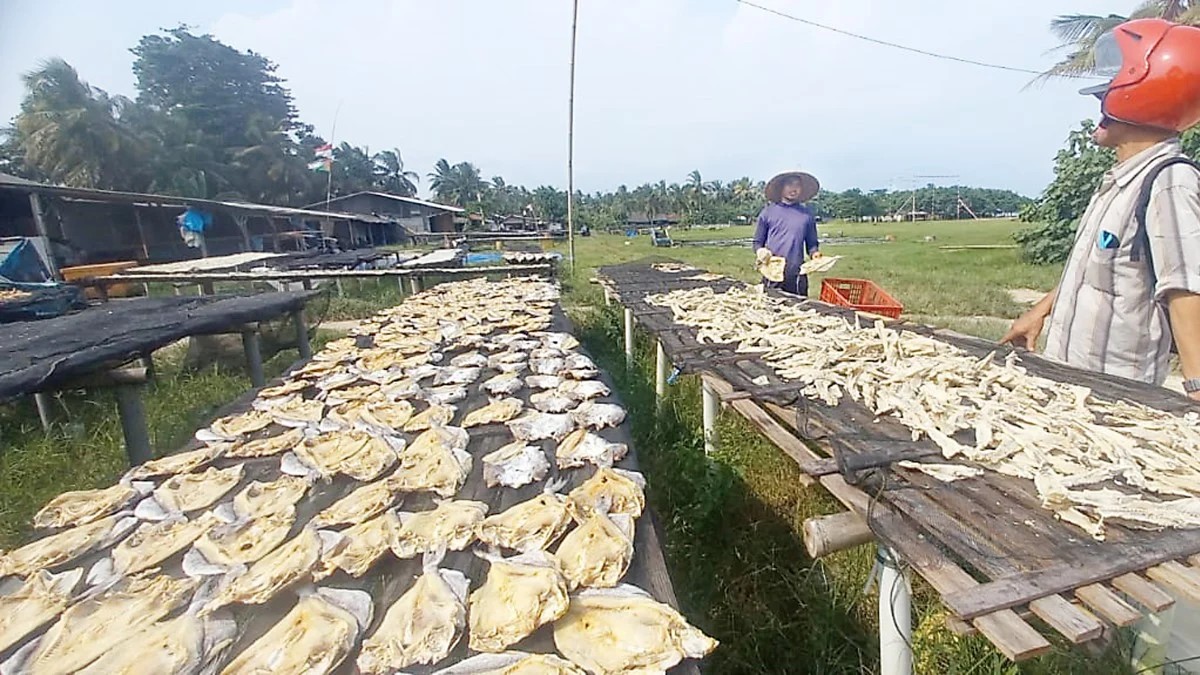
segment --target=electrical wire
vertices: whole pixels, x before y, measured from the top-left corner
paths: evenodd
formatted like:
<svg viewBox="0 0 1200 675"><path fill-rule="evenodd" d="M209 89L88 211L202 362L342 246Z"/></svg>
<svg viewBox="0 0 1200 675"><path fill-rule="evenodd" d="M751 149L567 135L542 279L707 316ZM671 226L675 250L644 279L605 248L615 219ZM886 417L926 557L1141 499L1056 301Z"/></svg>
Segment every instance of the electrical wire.
<svg viewBox="0 0 1200 675"><path fill-rule="evenodd" d="M974 66L1019 73L1034 75L1044 75L1042 71L987 62L929 51L924 49L909 46L874 38L810 20L757 4L749 0L736 0L741 4L784 18L810 26L871 43L925 56ZM1065 74L1061 77L1085 79L1104 79L1099 76L1074 74Z"/></svg>

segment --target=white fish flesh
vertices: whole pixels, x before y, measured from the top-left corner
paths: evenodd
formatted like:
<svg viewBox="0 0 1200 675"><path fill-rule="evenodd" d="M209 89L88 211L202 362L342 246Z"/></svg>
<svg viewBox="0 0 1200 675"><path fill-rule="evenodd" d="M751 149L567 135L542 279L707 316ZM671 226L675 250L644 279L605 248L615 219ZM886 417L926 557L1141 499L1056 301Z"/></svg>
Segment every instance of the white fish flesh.
<svg viewBox="0 0 1200 675"><path fill-rule="evenodd" d="M546 346L564 351L568 351L579 347L579 342L575 337L569 333L557 332L548 332L538 335L541 342Z"/></svg>
<svg viewBox="0 0 1200 675"><path fill-rule="evenodd" d="M533 482L542 480L550 471L550 464L542 448L536 445L529 445L522 441L517 441L504 446L482 458L484 480L487 487L495 487L499 485L512 488L518 488Z"/></svg>
<svg viewBox="0 0 1200 675"><path fill-rule="evenodd" d="M645 507L644 487L645 481L641 474L625 470L601 467L597 469L593 476L571 491L567 498L568 507L575 519L582 522L585 518L599 511L611 514L627 514L635 519L640 516Z"/></svg>
<svg viewBox="0 0 1200 675"><path fill-rule="evenodd" d="M514 398L494 399L482 407L468 413L461 424L465 428L507 422L520 413L523 407L522 400Z"/></svg>
<svg viewBox="0 0 1200 675"><path fill-rule="evenodd" d="M554 624L554 640L559 652L591 673L624 673L663 674L686 658L704 658L718 646L717 642L689 624L676 610L651 598L645 591L629 585L623 585L613 589L589 589L571 597L569 611Z"/></svg>
<svg viewBox="0 0 1200 675"><path fill-rule="evenodd" d="M565 581L554 559L539 550L509 559L488 556L491 565L485 582L469 596L469 645L471 649L484 652L501 652L533 633L537 628L558 619L567 613L569 600Z"/></svg>
<svg viewBox="0 0 1200 675"><path fill-rule="evenodd" d="M257 396L257 401L268 401L272 399L280 399L301 392L309 386L308 382L301 380L284 381L281 384L263 388L259 392Z"/></svg>
<svg viewBox="0 0 1200 675"><path fill-rule="evenodd" d="M406 376L414 382L419 383L423 380L437 376L444 368L431 364L425 364L406 370Z"/></svg>
<svg viewBox="0 0 1200 675"><path fill-rule="evenodd" d="M5 651L56 617L71 604L73 591L83 576L83 570L78 568L55 576L43 570L32 574L16 591L0 596L0 652Z"/></svg>
<svg viewBox="0 0 1200 675"><path fill-rule="evenodd" d="M616 586L627 572L633 556L633 520L628 514L618 514L611 517L598 512L587 518L564 538L555 555L570 590L585 587L607 588Z"/></svg>
<svg viewBox="0 0 1200 675"><path fill-rule="evenodd" d="M611 393L609 389L603 382L595 380L569 380L561 383L557 388L559 392L579 400L587 400L608 395Z"/></svg>
<svg viewBox="0 0 1200 675"><path fill-rule="evenodd" d="M285 475L271 482L253 481L239 492L231 502L236 515L240 518L257 518L292 509L306 493L310 484L302 478Z"/></svg>
<svg viewBox="0 0 1200 675"><path fill-rule="evenodd" d="M434 385L467 385L477 381L483 371L478 367L464 367L460 368L456 367L450 367L439 372L434 379Z"/></svg>
<svg viewBox="0 0 1200 675"><path fill-rule="evenodd" d="M118 483L110 487L101 489L66 492L51 500L34 516L33 523L36 528L47 529L87 524L112 514L128 504L140 494L134 487Z"/></svg>
<svg viewBox="0 0 1200 675"><path fill-rule="evenodd" d="M537 410L546 413L564 413L576 407L577 403L576 399L563 393L556 389L550 389L545 391L539 392L531 395L529 399L531 405Z"/></svg>
<svg viewBox="0 0 1200 675"><path fill-rule="evenodd" d="M560 440L574 429L576 425L570 414L554 414L538 412L528 412L522 416L508 422L507 425L515 438L527 442L550 439Z"/></svg>
<svg viewBox="0 0 1200 675"><path fill-rule="evenodd" d="M249 567L245 572L229 581L205 607L204 612L209 613L232 603L253 604L264 604L286 587L310 577L318 562L321 552L321 541L315 529L307 527L289 541L277 547Z"/></svg>
<svg viewBox="0 0 1200 675"><path fill-rule="evenodd" d="M516 363L502 363L495 368L502 373L518 375L524 372L528 367L525 362L520 362Z"/></svg>
<svg viewBox="0 0 1200 675"><path fill-rule="evenodd" d="M598 403L589 400L581 404L569 414L576 425L593 429L600 429L617 426L623 422L626 414L623 408L615 404Z"/></svg>
<svg viewBox="0 0 1200 675"><path fill-rule="evenodd" d="M325 409L325 402L314 399L304 399L297 397L270 410L271 420L282 426L294 428L300 428L318 423L322 419Z"/></svg>
<svg viewBox="0 0 1200 675"><path fill-rule="evenodd" d="M153 493L155 501L169 512L191 512L208 507L230 491L240 482L244 473L244 465L239 463L224 469L209 468L201 473L178 474L164 481Z"/></svg>
<svg viewBox="0 0 1200 675"><path fill-rule="evenodd" d="M40 570L52 568L70 562L107 545L125 534L137 524L137 519L116 514L90 523L71 528L36 540L0 556L0 578L11 575L25 577Z"/></svg>
<svg viewBox="0 0 1200 675"><path fill-rule="evenodd" d="M276 675L322 675L332 672L347 658L364 626L370 623L370 598L358 599L356 605L363 608L357 614L345 608L340 596L367 596L363 591L320 589L316 592L306 595L275 625L240 654L221 671L221 675L256 675L270 673Z"/></svg>
<svg viewBox="0 0 1200 675"><path fill-rule="evenodd" d="M234 440L242 436L263 429L270 425L273 421L271 413L258 410L251 410L240 414L217 419L206 429L196 431L196 439L202 441Z"/></svg>
<svg viewBox="0 0 1200 675"><path fill-rule="evenodd" d="M188 547L202 535L220 522L212 513L205 512L190 520L181 517L155 522L144 522L129 536L114 547L111 554L114 571L119 575L128 576L151 568Z"/></svg>
<svg viewBox="0 0 1200 675"><path fill-rule="evenodd" d="M586 429L578 429L565 437L556 450L556 461L560 469L580 467L590 463L598 467L609 467L624 458L628 449L625 444L613 443Z"/></svg>
<svg viewBox="0 0 1200 675"><path fill-rule="evenodd" d="M458 402L464 400L468 394L467 387L460 385L445 385L447 386L434 387L423 391L423 398L431 404L444 405Z"/></svg>
<svg viewBox="0 0 1200 675"><path fill-rule="evenodd" d="M514 505L505 511L485 518L479 526L478 539L491 547L523 552L549 549L565 531L571 522L571 514L566 500L563 496L553 492L544 492L536 497Z"/></svg>
<svg viewBox="0 0 1200 675"><path fill-rule="evenodd" d="M364 641L356 663L360 672L366 675L385 675L413 665L433 665L445 659L461 639L466 623L466 599L469 581L462 573L455 570L442 570L433 565L427 567L411 588L389 607L378 629Z"/></svg>
<svg viewBox="0 0 1200 675"><path fill-rule="evenodd" d="M259 560L286 540L295 520L294 510L289 509L253 519L218 525L201 535L193 545L194 550L204 556L206 562L231 569L239 565L247 565Z"/></svg>
<svg viewBox="0 0 1200 675"><path fill-rule="evenodd" d="M564 368L565 364L565 360L561 358L553 358L535 361L530 361L530 366L533 373L540 375L558 375Z"/></svg>
<svg viewBox="0 0 1200 675"><path fill-rule="evenodd" d="M502 373L483 382L481 386L487 393L493 396L510 395L514 394L521 390L524 386L520 377L515 373Z"/></svg>
<svg viewBox="0 0 1200 675"><path fill-rule="evenodd" d="M509 365L513 364L524 363L528 361L528 355L523 352L505 351L488 357L487 367L496 369L503 365Z"/></svg>
<svg viewBox="0 0 1200 675"><path fill-rule="evenodd" d="M575 353L566 357L564 363L563 370L597 370L596 365L589 357L583 354Z"/></svg>
<svg viewBox="0 0 1200 675"><path fill-rule="evenodd" d="M447 551L463 550L476 539L479 526L487 513L488 505L482 502L463 500L449 500L439 503L433 510L417 513L399 513L399 519L402 524L389 544L393 552L399 559L410 559L419 555Z"/></svg>
<svg viewBox="0 0 1200 675"><path fill-rule="evenodd" d="M548 390L557 388L563 383L563 379L556 375L532 375L527 377L525 381L527 385L532 389Z"/></svg>
<svg viewBox="0 0 1200 675"><path fill-rule="evenodd" d="M450 367L461 368L481 368L488 366L488 357L482 355L477 352L468 352L452 358L449 363Z"/></svg>

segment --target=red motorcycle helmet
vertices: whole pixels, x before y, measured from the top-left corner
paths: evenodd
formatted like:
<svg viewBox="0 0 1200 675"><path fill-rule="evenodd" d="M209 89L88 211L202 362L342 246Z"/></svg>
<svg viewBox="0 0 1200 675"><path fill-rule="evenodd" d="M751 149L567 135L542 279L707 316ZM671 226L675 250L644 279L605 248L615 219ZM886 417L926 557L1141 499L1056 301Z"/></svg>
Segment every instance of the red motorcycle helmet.
<svg viewBox="0 0 1200 675"><path fill-rule="evenodd" d="M1079 93L1099 96L1102 102L1102 111L1105 116L1130 124L1177 132L1181 132L1200 122L1200 28L1176 24L1162 19L1138 19L1123 23L1101 37L1095 45L1096 70L1101 75L1112 78L1108 83L1084 89Z"/></svg>

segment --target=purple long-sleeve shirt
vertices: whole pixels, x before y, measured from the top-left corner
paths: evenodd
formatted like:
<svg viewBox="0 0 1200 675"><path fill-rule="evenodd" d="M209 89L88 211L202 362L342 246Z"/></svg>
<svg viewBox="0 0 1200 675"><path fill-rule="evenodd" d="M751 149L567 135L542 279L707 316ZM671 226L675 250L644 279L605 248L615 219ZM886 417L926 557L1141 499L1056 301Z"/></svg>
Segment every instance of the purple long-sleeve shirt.
<svg viewBox="0 0 1200 675"><path fill-rule="evenodd" d="M774 255L786 258L785 278L791 279L797 275L804 260L805 251L810 255L819 250L819 245L815 219L807 208L800 204L771 203L760 212L753 244L755 250L765 247Z"/></svg>

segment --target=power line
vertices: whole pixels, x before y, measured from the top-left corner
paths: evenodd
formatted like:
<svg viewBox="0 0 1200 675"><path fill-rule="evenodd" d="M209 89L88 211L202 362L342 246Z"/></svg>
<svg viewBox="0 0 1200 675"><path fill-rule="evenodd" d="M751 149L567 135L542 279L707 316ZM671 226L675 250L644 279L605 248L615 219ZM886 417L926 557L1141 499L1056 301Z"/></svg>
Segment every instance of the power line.
<svg viewBox="0 0 1200 675"><path fill-rule="evenodd" d="M932 52L926 50L877 39L799 17L751 2L750 0L736 0L740 3L780 17L825 30L868 42L930 57L976 66L1006 71L1035 75L1043 75L1041 71L992 63ZM1062 77L1099 79L1098 76L1084 75L1066 75Z"/></svg>

